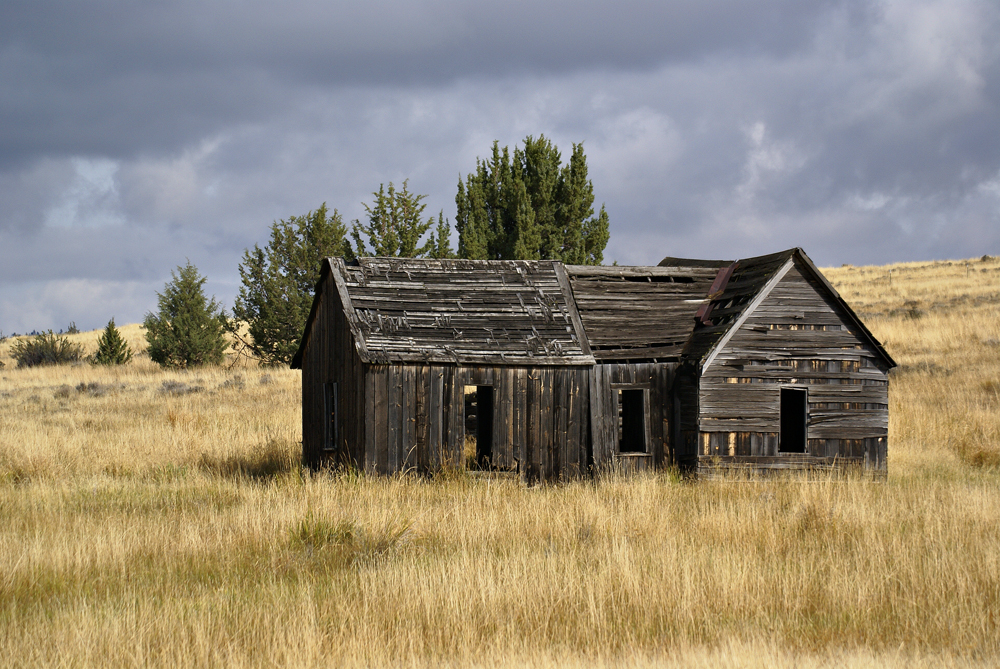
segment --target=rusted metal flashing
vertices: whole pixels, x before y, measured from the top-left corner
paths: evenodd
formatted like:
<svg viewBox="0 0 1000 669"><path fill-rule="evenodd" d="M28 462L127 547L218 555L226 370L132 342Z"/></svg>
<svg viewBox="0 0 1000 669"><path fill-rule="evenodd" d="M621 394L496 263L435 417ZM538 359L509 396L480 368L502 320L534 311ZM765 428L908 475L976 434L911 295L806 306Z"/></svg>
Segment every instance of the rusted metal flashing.
<svg viewBox="0 0 1000 669"><path fill-rule="evenodd" d="M714 305L713 301L722 295L731 277L739 265L739 260L729 265L720 269L710 288L707 298L708 301L700 306L695 316L695 320L702 325L708 326L712 324L711 319L711 313Z"/></svg>
<svg viewBox="0 0 1000 669"><path fill-rule="evenodd" d="M769 279L753 300L744 310L737 320L730 325L728 329L712 348L701 366L702 375L712 363L718 354L725 346L735 333L778 283L794 265L794 259L790 257Z"/></svg>

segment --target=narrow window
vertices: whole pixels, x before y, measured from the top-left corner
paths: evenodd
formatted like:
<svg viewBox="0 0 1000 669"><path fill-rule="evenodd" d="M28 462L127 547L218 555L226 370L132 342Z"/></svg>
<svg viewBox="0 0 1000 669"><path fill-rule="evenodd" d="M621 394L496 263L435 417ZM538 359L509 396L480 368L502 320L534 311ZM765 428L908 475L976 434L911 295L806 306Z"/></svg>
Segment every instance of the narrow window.
<svg viewBox="0 0 1000 669"><path fill-rule="evenodd" d="M328 451L336 451L339 442L337 413L338 401L338 384L335 382L329 382L324 384L324 429L323 450Z"/></svg>
<svg viewBox="0 0 1000 669"><path fill-rule="evenodd" d="M806 448L808 414L807 391L803 388L780 388L780 422L779 451L789 453L806 453Z"/></svg>
<svg viewBox="0 0 1000 669"><path fill-rule="evenodd" d="M645 398L645 390L641 388L619 388L618 393L618 437L620 453L647 453Z"/></svg>
<svg viewBox="0 0 1000 669"><path fill-rule="evenodd" d="M481 385L479 386L467 386L465 394L465 421L466 435L464 455L467 469L485 470L490 468L491 462L493 439L494 390L492 386Z"/></svg>

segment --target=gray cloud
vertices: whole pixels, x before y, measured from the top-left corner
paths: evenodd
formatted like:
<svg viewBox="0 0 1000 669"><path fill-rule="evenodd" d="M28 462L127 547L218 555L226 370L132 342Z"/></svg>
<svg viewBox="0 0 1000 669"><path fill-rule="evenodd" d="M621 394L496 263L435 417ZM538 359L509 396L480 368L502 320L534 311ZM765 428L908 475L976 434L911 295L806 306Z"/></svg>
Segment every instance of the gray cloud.
<svg viewBox="0 0 1000 669"><path fill-rule="evenodd" d="M102 325L112 314L121 322L140 320L173 268L189 257L209 278L209 290L231 305L242 249L265 240L270 222L327 203L351 220L380 183L410 179L411 190L428 194L428 208L453 217L456 182L496 140L509 145L543 132L565 150L584 140L598 201L606 203L613 223L607 261L654 264L663 255L738 257L801 244L820 263L838 264L969 256L1000 252L1000 181L998 8L986 2L788 2L633 2L581 12L567 1L476 6L446 1L347 6L302 3L292 6L165 3L9 4L0 9L0 91L0 131L0 330Z"/></svg>
<svg viewBox="0 0 1000 669"><path fill-rule="evenodd" d="M553 74L595 69L628 70L653 68L670 61L695 59L712 53L784 55L809 43L820 20L835 3L792 0L751 3L736 0L665 2L634 0L585 8L568 0L546 2L471 3L441 0L436 2L300 3L284 5L267 2L232 3L172 2L5 3L0 12L0 87L18 94L0 98L0 155L9 161L45 154L100 154L123 157L149 151L169 151L201 135L222 129L237 121L249 122L271 117L310 87L353 85L440 85L461 77L501 77L513 74Z"/></svg>

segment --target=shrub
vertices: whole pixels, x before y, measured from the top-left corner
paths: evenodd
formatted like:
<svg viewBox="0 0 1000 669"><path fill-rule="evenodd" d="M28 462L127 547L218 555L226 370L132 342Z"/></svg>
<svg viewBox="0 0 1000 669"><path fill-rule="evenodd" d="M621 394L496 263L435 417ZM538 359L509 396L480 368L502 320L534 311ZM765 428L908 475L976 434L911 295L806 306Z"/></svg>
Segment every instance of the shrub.
<svg viewBox="0 0 1000 669"><path fill-rule="evenodd" d="M17 361L19 368L46 365L70 363L79 361L84 353L81 345L71 343L65 336L56 335L50 330L44 333L36 335L28 339L21 339L14 343L10 350L11 357Z"/></svg>
<svg viewBox="0 0 1000 669"><path fill-rule="evenodd" d="M114 318L112 317L98 341L98 348L92 359L95 364L112 365L121 365L129 362L133 356L132 350L124 340L115 325Z"/></svg>
<svg viewBox="0 0 1000 669"><path fill-rule="evenodd" d="M158 294L159 314L148 313L144 322L150 358L163 367L187 367L221 363L228 344L224 334L224 328L227 322L220 305L213 299L207 299L202 289L206 280L189 261L186 266L177 268L177 273L171 272L172 280L166 284L164 292Z"/></svg>
<svg viewBox="0 0 1000 669"><path fill-rule="evenodd" d="M167 394L180 396L203 391L205 387L198 385L189 385L179 381L169 380L162 383L160 391Z"/></svg>
<svg viewBox="0 0 1000 669"><path fill-rule="evenodd" d="M76 327L75 321L71 321L69 325L66 330L66 334L79 334L80 330Z"/></svg>

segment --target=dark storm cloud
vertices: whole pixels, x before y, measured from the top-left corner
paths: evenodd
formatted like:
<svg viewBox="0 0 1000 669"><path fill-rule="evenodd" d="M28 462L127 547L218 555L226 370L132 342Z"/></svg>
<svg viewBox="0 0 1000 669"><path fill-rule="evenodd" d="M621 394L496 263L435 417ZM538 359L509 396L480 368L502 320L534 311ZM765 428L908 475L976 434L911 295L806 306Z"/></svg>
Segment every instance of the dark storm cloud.
<svg viewBox="0 0 1000 669"><path fill-rule="evenodd" d="M436 2L303 3L243 2L12 2L0 7L0 88L7 92L0 101L0 159L10 162L35 156L97 153L118 157L167 150L235 122L252 122L270 117L301 95L304 88L344 85L439 85L459 77L501 77L523 72L539 75L605 68L620 70L649 69L674 60L696 59L711 54L786 54L809 43L819 21L834 3L785 0L749 3L741 0L662 2L635 0L586 7L572 1L480 3L443 0Z"/></svg>
<svg viewBox="0 0 1000 669"><path fill-rule="evenodd" d="M410 180L411 191L427 194L428 211L453 217L456 183L497 140L504 146L543 132L564 150L584 140L598 203L606 203L612 226L606 261L655 264L662 256L740 257L801 244L819 264L871 263L1000 253L1000 20L997 4L974 0L920 0L865 2L627 2L585 9L564 0L485 4L444 1L418 3L355 3L171 2L5 3L0 6L0 331L103 325L112 314L121 322L140 321L173 268L190 258L209 279L208 289L231 306L242 249L266 241L270 221L309 211L325 201L351 221L382 182Z"/></svg>

